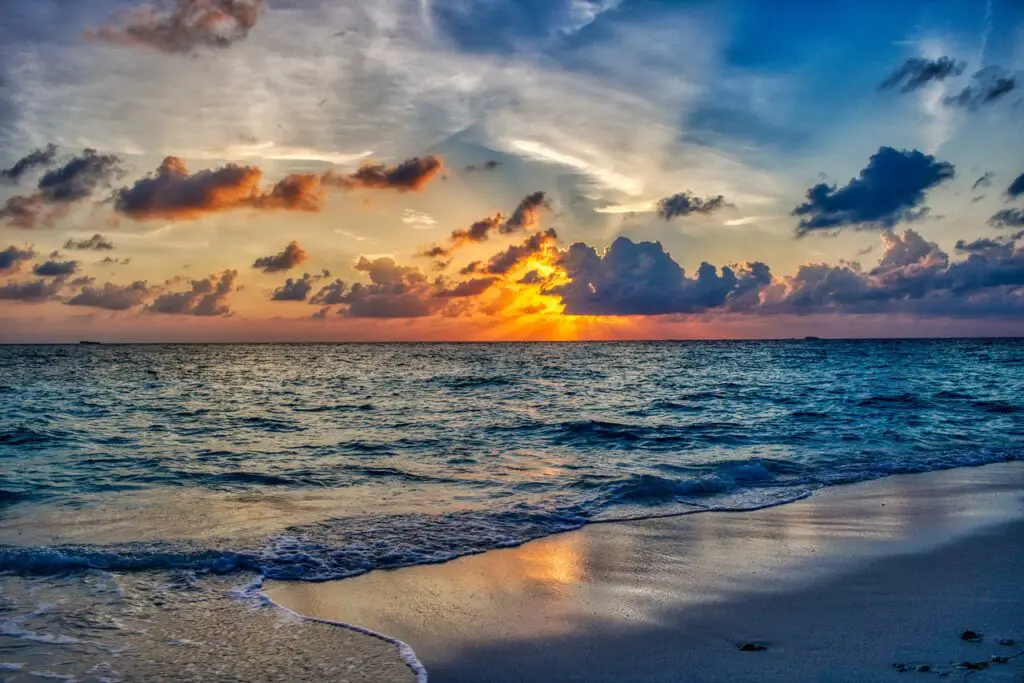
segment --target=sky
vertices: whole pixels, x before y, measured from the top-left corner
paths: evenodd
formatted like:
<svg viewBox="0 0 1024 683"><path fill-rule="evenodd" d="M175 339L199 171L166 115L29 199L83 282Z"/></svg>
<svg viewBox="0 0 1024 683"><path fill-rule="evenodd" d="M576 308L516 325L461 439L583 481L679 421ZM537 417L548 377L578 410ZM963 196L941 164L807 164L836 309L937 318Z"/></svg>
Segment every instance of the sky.
<svg viewBox="0 0 1024 683"><path fill-rule="evenodd" d="M777 0L162 0L148 6L136 0L9 0L0 30L0 342L125 341L458 341L1024 335L1024 5L1016 0L908 0L904 2Z"/></svg>

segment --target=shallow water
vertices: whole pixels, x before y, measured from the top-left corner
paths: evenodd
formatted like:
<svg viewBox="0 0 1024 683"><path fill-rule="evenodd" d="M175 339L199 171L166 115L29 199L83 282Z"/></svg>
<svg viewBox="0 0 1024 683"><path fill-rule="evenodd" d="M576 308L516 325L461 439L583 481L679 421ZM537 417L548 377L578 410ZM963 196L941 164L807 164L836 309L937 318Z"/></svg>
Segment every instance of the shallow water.
<svg viewBox="0 0 1024 683"><path fill-rule="evenodd" d="M1024 344L1015 340L957 341L818 341L552 344L142 345L0 347L0 570L31 573L88 567L121 570L176 568L256 571L273 578L316 580L344 577L376 568L432 562L520 542L595 521L719 509L750 509L796 500L823 486L912 472L1019 459L1024 448Z"/></svg>
<svg viewBox="0 0 1024 683"><path fill-rule="evenodd" d="M739 342L567 344L72 346L0 346L0 674L2 680L292 680L305 677L369 681L413 679L394 645L292 617L268 605L251 585L253 577L316 581L351 576L376 568L436 562L519 543L591 522L705 511L761 508L799 499L824 486L913 472L1019 459L1024 449L1024 344L1010 340L983 341Z"/></svg>

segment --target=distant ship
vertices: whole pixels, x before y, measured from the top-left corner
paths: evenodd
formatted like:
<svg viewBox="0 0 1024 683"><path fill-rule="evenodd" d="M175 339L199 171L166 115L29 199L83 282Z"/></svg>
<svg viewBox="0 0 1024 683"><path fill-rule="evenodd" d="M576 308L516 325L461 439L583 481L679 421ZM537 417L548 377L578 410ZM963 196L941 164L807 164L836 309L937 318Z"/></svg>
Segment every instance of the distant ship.
<svg viewBox="0 0 1024 683"><path fill-rule="evenodd" d="M803 339L806 341L816 341L821 340L821 338L816 336L807 336Z"/></svg>
<svg viewBox="0 0 1024 683"><path fill-rule="evenodd" d="M85 345L98 345L102 343L98 341L82 340L78 344Z"/></svg>

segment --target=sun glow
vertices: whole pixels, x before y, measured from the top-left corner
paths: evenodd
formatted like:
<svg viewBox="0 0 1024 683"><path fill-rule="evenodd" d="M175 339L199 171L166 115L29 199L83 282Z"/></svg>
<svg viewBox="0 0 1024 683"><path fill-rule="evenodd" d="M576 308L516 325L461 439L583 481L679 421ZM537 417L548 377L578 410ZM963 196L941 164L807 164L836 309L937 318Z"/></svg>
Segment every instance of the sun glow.
<svg viewBox="0 0 1024 683"><path fill-rule="evenodd" d="M489 341L510 340L541 341L574 341L586 339L613 339L628 336L629 323L627 319L608 316L585 316L569 315L564 312L565 307L558 295L551 293L553 289L568 282L568 275L558 262L559 253L553 249L526 259L507 274L496 299L484 306L485 312L501 320L477 335L476 339Z"/></svg>

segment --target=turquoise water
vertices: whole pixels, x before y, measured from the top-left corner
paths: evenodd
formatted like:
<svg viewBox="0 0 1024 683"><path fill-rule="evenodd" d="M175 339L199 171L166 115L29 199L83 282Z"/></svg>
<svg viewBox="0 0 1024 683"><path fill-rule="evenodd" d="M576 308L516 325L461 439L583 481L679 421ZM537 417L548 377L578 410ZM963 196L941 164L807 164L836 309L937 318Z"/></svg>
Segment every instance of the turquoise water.
<svg viewBox="0 0 1024 683"><path fill-rule="evenodd" d="M0 571L41 574L87 567L121 570L177 568L223 572L246 569L274 578L309 580L340 578L376 568L432 562L499 547L598 521L723 509L752 509L796 500L823 486L912 472L1019 459L1024 451L1024 344L1015 340L955 341L819 341L551 344L137 345L0 347Z"/></svg>

